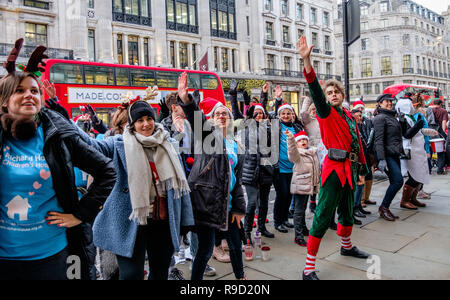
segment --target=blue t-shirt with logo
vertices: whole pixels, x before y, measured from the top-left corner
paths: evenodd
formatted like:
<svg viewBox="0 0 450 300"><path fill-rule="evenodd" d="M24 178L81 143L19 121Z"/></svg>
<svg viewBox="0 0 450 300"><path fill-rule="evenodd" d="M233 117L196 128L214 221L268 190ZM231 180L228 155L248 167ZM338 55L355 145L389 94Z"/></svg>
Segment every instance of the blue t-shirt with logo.
<svg viewBox="0 0 450 300"><path fill-rule="evenodd" d="M225 143L228 156L229 162L231 168L230 189L230 202L229 209L231 210L232 207L231 202L232 199L231 192L234 188L236 184L237 180L235 173L235 169L238 163L237 148L237 143L234 141L225 139Z"/></svg>
<svg viewBox="0 0 450 300"><path fill-rule="evenodd" d="M290 133L291 131L294 136L296 133L294 127L289 127L281 123L281 129L280 141L280 145L279 150L280 148L279 157L279 163L280 173L293 173L293 170L294 164L289 160L288 153L287 141L287 137L285 133L286 129L289 129Z"/></svg>
<svg viewBox="0 0 450 300"><path fill-rule="evenodd" d="M1 153L0 178L0 259L9 260L37 260L46 258L56 254L67 247L66 229L55 225L48 225L45 219L49 212L63 212L57 200L49 167L43 154L44 138L42 126L39 126L35 136L29 140L25 141L10 139L5 140Z"/></svg>

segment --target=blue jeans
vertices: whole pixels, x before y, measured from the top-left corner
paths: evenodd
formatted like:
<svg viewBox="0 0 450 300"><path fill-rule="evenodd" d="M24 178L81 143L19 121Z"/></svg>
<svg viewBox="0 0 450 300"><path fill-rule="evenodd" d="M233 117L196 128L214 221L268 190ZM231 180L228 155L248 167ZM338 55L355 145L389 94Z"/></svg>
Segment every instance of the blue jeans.
<svg viewBox="0 0 450 300"><path fill-rule="evenodd" d="M401 170L400 159L387 156L386 159L388 171L387 172L389 179L390 184L387 190L384 198L382 204L383 208L389 208L393 199L397 193L402 187L404 182Z"/></svg>
<svg viewBox="0 0 450 300"><path fill-rule="evenodd" d="M355 196L354 207L357 208L361 206L362 195L364 190L365 185L357 185L355 191Z"/></svg>
<svg viewBox="0 0 450 300"><path fill-rule="evenodd" d="M198 239L198 249L193 262L191 280L203 280L203 275L207 264L212 255L213 250L215 243L215 229L207 226L198 225L196 226ZM231 223L231 212L228 223L228 231L224 232L228 243L231 263L236 279L244 278L244 271L242 257L242 245L240 232L236 222Z"/></svg>
<svg viewBox="0 0 450 300"><path fill-rule="evenodd" d="M136 238L133 256L130 258L116 255L119 268L119 280L144 280L144 274L145 254L147 251L150 273L148 277L149 280L168 280L168 270L173 256L174 248L172 243L170 230L168 222L153 222L150 219L148 225L138 227L138 232Z"/></svg>

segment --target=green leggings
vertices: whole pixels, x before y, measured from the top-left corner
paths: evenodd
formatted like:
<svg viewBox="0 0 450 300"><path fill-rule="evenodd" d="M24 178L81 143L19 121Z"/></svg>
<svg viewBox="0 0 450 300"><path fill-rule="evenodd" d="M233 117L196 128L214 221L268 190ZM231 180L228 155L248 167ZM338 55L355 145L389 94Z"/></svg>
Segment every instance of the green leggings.
<svg viewBox="0 0 450 300"><path fill-rule="evenodd" d="M330 225L331 222L334 217L334 212L337 206L338 220L339 224L346 227L351 227L354 223L353 215L354 197L354 193L347 181L343 189L337 173L333 171L327 179L324 185L320 188L318 201L312 227L310 230L310 235L322 239ZM353 182L353 186L355 186L355 182Z"/></svg>

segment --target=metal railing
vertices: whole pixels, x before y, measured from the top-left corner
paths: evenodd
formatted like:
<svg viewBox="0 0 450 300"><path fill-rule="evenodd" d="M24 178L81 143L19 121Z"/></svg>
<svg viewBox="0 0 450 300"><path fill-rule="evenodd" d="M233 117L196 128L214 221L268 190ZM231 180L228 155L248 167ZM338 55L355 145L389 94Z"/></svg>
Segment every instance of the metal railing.
<svg viewBox="0 0 450 300"><path fill-rule="evenodd" d="M265 75L270 76L286 77L290 77L303 78L303 72L301 71L294 71L277 69L265 68L266 69L261 69L263 70ZM328 74L324 74L316 73L317 79L322 80L337 79L335 80L341 81L342 77L340 76Z"/></svg>
<svg viewBox="0 0 450 300"><path fill-rule="evenodd" d="M290 43L283 43L283 48L286 48L291 49L292 48L292 44Z"/></svg>
<svg viewBox="0 0 450 300"><path fill-rule="evenodd" d="M417 69L417 74L421 74L420 75L422 74L422 69Z"/></svg>
<svg viewBox="0 0 450 300"><path fill-rule="evenodd" d="M276 41L272 40L265 40L265 44L271 46L275 46L276 45Z"/></svg>
<svg viewBox="0 0 450 300"><path fill-rule="evenodd" d="M59 59L66 59L73 60L74 58L73 54L73 50L62 49L54 48L48 48L46 52L46 54L50 57L48 58ZM11 50L13 49L14 45L12 44L0 43L0 56L8 56ZM36 47L34 46L24 45L20 53L19 57L28 58L32 53Z"/></svg>
<svg viewBox="0 0 450 300"><path fill-rule="evenodd" d="M313 48L312 52L316 53L320 53L321 52L320 49L316 48Z"/></svg>
<svg viewBox="0 0 450 300"><path fill-rule="evenodd" d="M403 68L403 74L413 74L414 72L413 68Z"/></svg>

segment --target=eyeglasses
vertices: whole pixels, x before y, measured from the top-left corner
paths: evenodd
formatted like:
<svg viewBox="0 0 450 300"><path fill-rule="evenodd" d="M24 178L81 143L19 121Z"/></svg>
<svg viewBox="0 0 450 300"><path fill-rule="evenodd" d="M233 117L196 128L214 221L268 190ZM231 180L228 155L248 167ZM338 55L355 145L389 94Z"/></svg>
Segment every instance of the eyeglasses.
<svg viewBox="0 0 450 300"><path fill-rule="evenodd" d="M216 113L215 112L214 117L224 117L228 116L228 113L227 112L224 112L220 113Z"/></svg>

